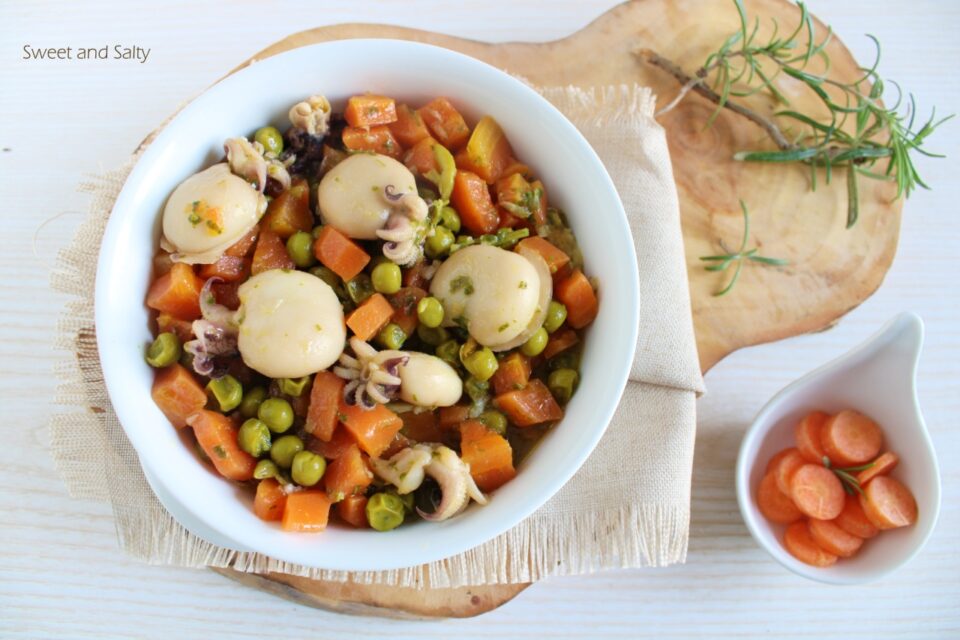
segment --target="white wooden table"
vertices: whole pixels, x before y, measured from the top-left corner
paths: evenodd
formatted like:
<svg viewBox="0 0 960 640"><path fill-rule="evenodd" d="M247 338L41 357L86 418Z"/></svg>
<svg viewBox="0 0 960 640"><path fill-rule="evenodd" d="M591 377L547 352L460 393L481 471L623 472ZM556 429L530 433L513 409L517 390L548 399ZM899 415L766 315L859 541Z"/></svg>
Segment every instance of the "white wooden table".
<svg viewBox="0 0 960 640"><path fill-rule="evenodd" d="M900 251L881 290L831 331L742 351L726 359L707 376L709 392L701 401L694 476L690 553L686 564L658 570L616 572L542 582L497 611L473 620L416 623L352 618L309 609L240 586L209 571L143 566L119 552L108 506L69 499L49 456L47 424L55 388L53 334L64 299L48 290L49 270L56 252L70 241L87 201L73 189L82 176L118 165L158 122L250 54L289 33L309 27L346 21L389 22L491 41L555 39L576 30L613 5L617 0L495 0L455 3L432 0L363 3L352 0L292 3L240 2L151 2L140 8L119 0L82 8L76 2L3 2L0 14L0 190L6 239L0 251L0 394L6 446L0 447L0 637L286 637L628 637L755 636L960 637L960 429L960 280L957 161L960 157L960 121L951 123L934 140L934 148L951 155L949 161L920 160L920 169L935 191L917 193L906 205ZM927 340L920 367L919 393L944 474L943 510L938 528L924 552L893 578L857 588L822 587L786 572L752 542L736 509L732 471L741 433L765 400L789 381L849 348L900 310L916 310L926 320ZM809 0L814 12L834 27L862 62L872 54L863 32L875 33L885 46L882 72L916 93L925 109L936 103L944 113L960 110L956 63L960 56L960 4L943 1ZM24 46L140 46L152 50L145 65L127 61L21 61Z"/></svg>

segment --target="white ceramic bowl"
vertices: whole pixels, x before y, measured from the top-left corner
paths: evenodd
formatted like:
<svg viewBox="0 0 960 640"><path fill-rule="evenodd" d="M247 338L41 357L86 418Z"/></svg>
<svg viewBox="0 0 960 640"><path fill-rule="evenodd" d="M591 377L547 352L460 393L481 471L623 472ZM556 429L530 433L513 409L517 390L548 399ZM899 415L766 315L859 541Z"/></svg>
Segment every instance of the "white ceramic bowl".
<svg viewBox="0 0 960 640"><path fill-rule="evenodd" d="M154 140L130 175L116 203L103 240L96 285L97 340L106 383L114 408L160 500L188 529L211 542L239 550L253 550L283 560L315 567L345 570L391 569L437 560L469 549L511 528L542 505L576 472L600 439L618 403L627 378L638 330L638 282L636 258L622 205L605 168L583 137L555 108L524 84L484 63L440 48L390 40L346 40L301 48L257 63L219 82L185 108ZM142 303L150 280L151 258L158 241L160 212L170 192L182 179L221 158L224 138L249 133L269 122L285 127L289 106L309 95L322 92L339 108L350 94L375 91L418 105L438 95L449 96L472 122L487 113L499 120L519 157L532 166L545 183L552 203L566 211L585 255L587 272L599 279L600 312L585 341L581 385L564 418L520 466L518 478L496 491L488 507L474 506L456 518L437 524L419 522L385 534L331 526L324 534L290 534L254 516L249 495L200 463L150 399L153 372L143 362L143 346L150 340L148 311Z"/></svg>
<svg viewBox="0 0 960 640"><path fill-rule="evenodd" d="M795 573L814 580L836 584L856 584L875 580L894 571L917 554L930 536L938 519L940 504L940 478L935 452L920 411L915 388L915 376L923 339L923 323L916 314L904 313L893 319L873 337L834 361L812 372L780 391L760 412L744 436L737 461L736 478L737 497L743 518L755 540L779 562ZM784 526L768 522L757 508L755 496L769 459L780 450L794 445L794 428L804 415L816 409L834 413L847 408L856 409L877 421L884 431L884 449L894 451L901 460L891 475L907 485L914 495L919 507L918 521L910 527L886 531L867 541L854 558L841 559L829 568L818 568L802 563L789 554L782 545Z"/></svg>

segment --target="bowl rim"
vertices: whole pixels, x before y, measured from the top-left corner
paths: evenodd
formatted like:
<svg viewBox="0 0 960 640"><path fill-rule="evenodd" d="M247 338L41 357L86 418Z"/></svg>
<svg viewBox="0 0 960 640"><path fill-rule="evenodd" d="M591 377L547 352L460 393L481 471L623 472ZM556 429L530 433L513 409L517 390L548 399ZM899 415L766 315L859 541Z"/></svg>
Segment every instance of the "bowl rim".
<svg viewBox="0 0 960 640"><path fill-rule="evenodd" d="M626 214L614 184L602 162L585 138L560 111L528 85L492 66L469 56L440 47L401 40L383 39L354 39L325 42L301 47L272 56L242 69L216 82L195 98L171 119L150 143L133 168L116 200L104 233L98 260L95 288L95 323L98 328L110 326L106 272L111 268L112 246L116 243L121 219L129 209L134 196L132 186L142 181L159 159L161 149L177 138L177 122L199 109L212 97L238 83L245 83L247 75L285 64L299 57L310 57L332 49L342 51L372 46L394 48L397 54L417 52L423 55L445 57L468 74L484 74L500 85L509 85L512 92L519 92L549 114L553 124L561 128L558 136L568 138L584 155L586 161L596 169L596 176L617 206L608 219L625 238L621 248L631 265L630 272L621 274L616 284L617 296L625 296L630 302L629 334L620 338L632 346L608 364L617 382L607 406L595 405L593 414L596 425L576 457L576 464L558 470L545 483L548 488L517 510L513 518L505 519L495 527L486 527L484 534L440 545L414 559L372 564L344 564L336 559L322 564L312 564L298 554L291 554L282 549L264 549L244 531L225 533L235 548L248 548L277 559L326 569L345 570L386 570L413 566L449 557L485 543L513 527L538 509L557 493L583 464L604 434L618 405L627 381L639 329L639 279L636 255ZM126 427L136 416L134 409L126 402L119 388L123 372L114 366L105 332L97 331L97 344L106 388L123 430L139 457L147 454L148 441L141 430ZM201 524L223 534L223 529L209 519L201 501L194 495L177 491L165 486L165 490L175 497L178 504ZM154 475L154 479L164 483L168 479ZM189 529L190 523L180 522Z"/></svg>
<svg viewBox="0 0 960 640"><path fill-rule="evenodd" d="M916 386L916 375L923 341L924 327L921 317L912 312L903 312L883 324L877 331L849 350L801 376L773 395L757 414L744 434L739 448L735 470L735 479L737 502L743 520L755 542L781 565L797 575L821 583L837 585L864 584L878 580L894 572L908 563L920 553L932 536L940 516L942 493L942 479L933 443L921 411ZM756 456L748 456L748 450L754 448L758 451L759 445L755 446L778 422L773 417L785 399L810 380L841 371L852 366L883 348L885 340L898 329L915 331L918 340L908 373L909 393L914 400L912 409L920 428L918 436L930 460L934 481L930 502L933 508L928 527L910 551L900 561L858 574L831 572L801 562L793 557L780 545L771 545L765 535L760 531L750 483L750 474L757 461Z"/></svg>

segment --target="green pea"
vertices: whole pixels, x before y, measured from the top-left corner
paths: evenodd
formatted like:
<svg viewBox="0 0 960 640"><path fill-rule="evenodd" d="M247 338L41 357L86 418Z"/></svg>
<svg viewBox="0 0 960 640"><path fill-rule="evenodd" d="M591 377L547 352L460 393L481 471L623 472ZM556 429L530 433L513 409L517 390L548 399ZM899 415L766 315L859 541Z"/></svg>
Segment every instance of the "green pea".
<svg viewBox="0 0 960 640"><path fill-rule="evenodd" d="M362 273L345 283L345 287L348 297L356 304L360 304L375 293L371 279L367 274Z"/></svg>
<svg viewBox="0 0 960 640"><path fill-rule="evenodd" d="M398 325L394 323L388 323L378 334L377 339L380 344L387 349L391 349L396 350L401 349L407 337L402 328Z"/></svg>
<svg viewBox="0 0 960 640"><path fill-rule="evenodd" d="M321 279L333 289L335 293L341 301L348 299L348 296L342 280L337 274L328 268L323 266L312 267L309 272L313 275Z"/></svg>
<svg viewBox="0 0 960 640"><path fill-rule="evenodd" d="M396 495L388 493L377 493L370 497L365 508L368 521L372 528L378 531L389 531L399 526L403 522L405 515L405 507L402 500Z"/></svg>
<svg viewBox="0 0 960 640"><path fill-rule="evenodd" d="M421 323L429 328L435 328L440 326L444 317L444 309L440 301L436 297L429 296L421 299L417 305L417 312L418 318Z"/></svg>
<svg viewBox="0 0 960 640"><path fill-rule="evenodd" d="M548 332L541 326L521 347L522 354L532 357L539 355L546 347L548 340Z"/></svg>
<svg viewBox="0 0 960 640"><path fill-rule="evenodd" d="M542 327L549 333L553 333L562 326L567 316L567 310L565 305L556 301L550 301L547 313Z"/></svg>
<svg viewBox="0 0 960 640"><path fill-rule="evenodd" d="M454 241L454 233L442 225L434 228L434 234L427 238L425 245L427 255L432 258L438 258L447 253Z"/></svg>
<svg viewBox="0 0 960 640"><path fill-rule="evenodd" d="M263 387L254 387L244 393L243 398L239 406L239 410L243 418L252 418L256 416L260 405L267 397L267 390Z"/></svg>
<svg viewBox="0 0 960 640"><path fill-rule="evenodd" d="M373 287L377 292L385 294L392 294L398 292L402 285L402 274L399 266L392 262L384 262L375 266L372 272L371 277Z"/></svg>
<svg viewBox="0 0 960 640"><path fill-rule="evenodd" d="M266 126L257 130L254 137L255 141L260 143L266 151L270 151L279 155L283 150L283 138L278 129L272 126Z"/></svg>
<svg viewBox="0 0 960 640"><path fill-rule="evenodd" d="M487 398L489 389L489 382L485 381L480 381L473 377L469 377L464 383L464 390L474 403L479 403Z"/></svg>
<svg viewBox="0 0 960 640"><path fill-rule="evenodd" d="M489 410L481 413L478 419L492 431L500 435L505 435L508 423L506 416L501 412L493 410Z"/></svg>
<svg viewBox="0 0 960 640"><path fill-rule="evenodd" d="M255 418L250 418L243 423L238 432L238 443L241 449L254 457L260 457L269 451L271 447L271 437L270 430L264 422Z"/></svg>
<svg viewBox="0 0 960 640"><path fill-rule="evenodd" d="M393 487L390 487L386 489L385 493L396 496L400 500L404 507L404 511L408 514L413 512L415 507L415 498L413 492L402 495L398 493L397 489Z"/></svg>
<svg viewBox="0 0 960 640"><path fill-rule="evenodd" d="M298 268L308 268L312 266L317 262L313 252L313 237L309 232L299 231L289 237L286 243L286 249L291 259Z"/></svg>
<svg viewBox="0 0 960 640"><path fill-rule="evenodd" d="M450 335L448 331L441 327L432 328L427 326L421 322L417 327L417 334L421 341L430 346L436 347L450 339Z"/></svg>
<svg viewBox="0 0 960 640"><path fill-rule="evenodd" d="M459 365L459 356L460 346L456 340L451 339L444 342L437 347L435 351L436 356L455 367Z"/></svg>
<svg viewBox="0 0 960 640"><path fill-rule="evenodd" d="M304 445L302 441L299 437L292 435L285 435L276 440L270 448L270 458L279 467L286 468L290 467L296 454L304 450Z"/></svg>
<svg viewBox="0 0 960 640"><path fill-rule="evenodd" d="M299 451L293 457L291 467L291 476L294 482L302 486L308 487L316 485L324 475L326 468L326 460L321 456L315 453L308 451Z"/></svg>
<svg viewBox="0 0 960 640"><path fill-rule="evenodd" d="M311 381L310 375L307 375L300 378L294 379L284 378L278 379L279 390L284 394L295 397L300 397L305 389Z"/></svg>
<svg viewBox="0 0 960 640"><path fill-rule="evenodd" d="M256 465L253 474L255 479L279 478L280 472L276 464L271 459L262 459Z"/></svg>
<svg viewBox="0 0 960 640"><path fill-rule="evenodd" d="M456 210L449 206L444 206L440 215L440 223L445 227L455 234L459 232L461 228L461 220Z"/></svg>
<svg viewBox="0 0 960 640"><path fill-rule="evenodd" d="M148 348L146 355L146 360L149 365L156 368L160 368L169 366L177 362L181 356L181 346L180 341L175 334L168 332L164 332L159 334Z"/></svg>
<svg viewBox="0 0 960 640"><path fill-rule="evenodd" d="M292 426L294 419L293 409L287 400L280 398L268 398L262 402L258 410L258 418L265 423L272 432L277 433L282 433L288 430Z"/></svg>
<svg viewBox="0 0 960 640"><path fill-rule="evenodd" d="M312 238L316 239L321 233L323 229L323 225L318 225L312 229L310 233L311 233Z"/></svg>
<svg viewBox="0 0 960 640"><path fill-rule="evenodd" d="M550 373L548 380L548 387L559 403L566 404L571 398L578 383L579 377L577 371L570 369L558 369Z"/></svg>
<svg viewBox="0 0 960 640"><path fill-rule="evenodd" d="M437 143L433 148L434 155L440 170L436 183L441 197L445 200L449 200L452 192L455 176L457 171L454 157L447 148Z"/></svg>
<svg viewBox="0 0 960 640"><path fill-rule="evenodd" d="M243 391L241 383L231 375L224 375L223 377L210 380L206 387L207 391L213 395L217 402L221 412L226 413L236 408L241 404L243 396Z"/></svg>
<svg viewBox="0 0 960 640"><path fill-rule="evenodd" d="M463 360L464 367L471 373L473 377L480 381L487 381L493 376L498 367L498 361L492 351L488 348L484 347L475 351Z"/></svg>

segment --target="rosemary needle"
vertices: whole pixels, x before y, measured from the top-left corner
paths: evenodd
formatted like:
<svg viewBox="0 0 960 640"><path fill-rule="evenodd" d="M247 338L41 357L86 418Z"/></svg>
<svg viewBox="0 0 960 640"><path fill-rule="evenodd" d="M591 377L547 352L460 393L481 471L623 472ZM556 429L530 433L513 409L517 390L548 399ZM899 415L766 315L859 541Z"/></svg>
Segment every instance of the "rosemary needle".
<svg viewBox="0 0 960 640"><path fill-rule="evenodd" d="M783 266L788 264L787 260L756 255L760 248L746 249L749 238L750 221L748 209L741 199L740 204L744 221L744 229L740 246L737 252L718 255L700 257L701 261L714 263L703 267L708 271L714 272L725 271L729 266L734 265L734 272L728 283L721 289L715 292L713 296L722 296L728 293L737 282L745 260L771 266Z"/></svg>

